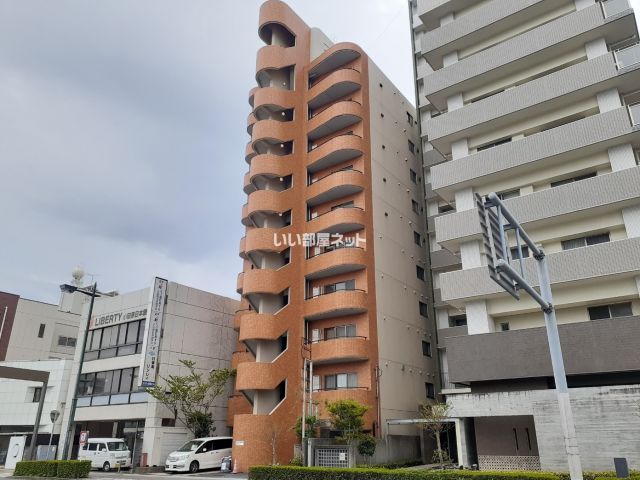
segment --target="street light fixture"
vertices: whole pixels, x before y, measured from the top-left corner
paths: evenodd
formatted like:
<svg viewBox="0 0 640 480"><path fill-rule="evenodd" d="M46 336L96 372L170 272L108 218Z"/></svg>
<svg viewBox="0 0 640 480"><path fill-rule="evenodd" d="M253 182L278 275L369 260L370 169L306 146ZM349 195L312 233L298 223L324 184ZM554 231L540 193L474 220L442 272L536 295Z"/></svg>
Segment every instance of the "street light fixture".
<svg viewBox="0 0 640 480"><path fill-rule="evenodd" d="M89 328L94 302L97 292L97 282L95 282L90 290L83 287L67 284L60 285L61 292L66 293L72 293L77 292L82 293L91 297L89 309L87 317L86 327L84 331L80 354L78 370L73 391L72 401L70 411L68 424L63 452L62 459L70 459L75 431L75 414L77 402L77 395L80 377L81 374Z"/></svg>
<svg viewBox="0 0 640 480"><path fill-rule="evenodd" d="M60 415L60 411L56 409L55 409L50 412L50 417L52 424L49 442L48 447L46 460L50 460L49 459L51 449L52 439L54 432L55 425Z"/></svg>

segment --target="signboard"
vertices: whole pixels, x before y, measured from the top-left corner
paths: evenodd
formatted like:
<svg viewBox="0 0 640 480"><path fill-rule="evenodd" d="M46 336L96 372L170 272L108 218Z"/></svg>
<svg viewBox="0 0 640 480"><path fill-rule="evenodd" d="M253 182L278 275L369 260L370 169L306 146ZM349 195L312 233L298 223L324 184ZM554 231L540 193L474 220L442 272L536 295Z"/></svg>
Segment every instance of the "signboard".
<svg viewBox="0 0 640 480"><path fill-rule="evenodd" d="M146 318L148 310L148 307L137 307L135 308L129 309L122 311L97 315L91 318L89 328L94 329L127 322Z"/></svg>
<svg viewBox="0 0 640 480"><path fill-rule="evenodd" d="M80 432L79 440L79 444L80 448L84 448L84 447L86 444L89 437L89 431L87 430Z"/></svg>
<svg viewBox="0 0 640 480"><path fill-rule="evenodd" d="M139 378L139 386L146 387L153 387L155 383L161 334L163 316L168 284L167 280L156 277L150 293L150 297L143 341L141 364Z"/></svg>

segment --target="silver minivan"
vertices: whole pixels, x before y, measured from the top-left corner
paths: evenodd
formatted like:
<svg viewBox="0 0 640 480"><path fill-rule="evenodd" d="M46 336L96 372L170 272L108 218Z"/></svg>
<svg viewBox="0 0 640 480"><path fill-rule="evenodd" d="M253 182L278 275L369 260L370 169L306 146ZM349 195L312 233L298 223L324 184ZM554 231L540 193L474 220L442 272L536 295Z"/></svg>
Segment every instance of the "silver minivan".
<svg viewBox="0 0 640 480"><path fill-rule="evenodd" d="M220 468L223 457L231 456L232 446L232 437L207 437L192 440L188 442L179 449L169 454L165 464L165 471L170 472L190 472L195 473L202 469Z"/></svg>

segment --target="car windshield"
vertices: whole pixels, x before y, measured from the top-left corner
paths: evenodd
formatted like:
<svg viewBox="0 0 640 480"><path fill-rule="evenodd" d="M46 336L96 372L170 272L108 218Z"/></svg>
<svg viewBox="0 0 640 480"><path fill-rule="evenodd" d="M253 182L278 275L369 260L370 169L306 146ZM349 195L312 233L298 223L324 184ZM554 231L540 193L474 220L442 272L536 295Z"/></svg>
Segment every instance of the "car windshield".
<svg viewBox="0 0 640 480"><path fill-rule="evenodd" d="M181 452L189 452L197 450L197 448L204 442L200 440L193 440L189 442L188 442L179 449L176 451Z"/></svg>
<svg viewBox="0 0 640 480"><path fill-rule="evenodd" d="M126 443L122 442L108 442L108 447L109 451L124 451L128 450Z"/></svg>

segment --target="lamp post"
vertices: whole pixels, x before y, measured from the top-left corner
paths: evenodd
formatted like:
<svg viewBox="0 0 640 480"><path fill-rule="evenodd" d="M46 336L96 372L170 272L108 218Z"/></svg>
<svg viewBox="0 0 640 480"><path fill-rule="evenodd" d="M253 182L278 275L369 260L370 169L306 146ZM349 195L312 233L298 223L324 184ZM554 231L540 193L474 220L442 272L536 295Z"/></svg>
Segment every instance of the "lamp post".
<svg viewBox="0 0 640 480"><path fill-rule="evenodd" d="M83 334L83 340L81 344L81 349L78 369L74 386L68 424L63 452L62 459L70 459L75 431L75 427L74 423L77 400L77 394L83 362L91 316L97 291L97 282L95 282L89 291L83 289L74 285L64 284L60 286L61 291L65 293L72 293L77 292L89 295L91 299L86 323L86 327Z"/></svg>
<svg viewBox="0 0 640 480"><path fill-rule="evenodd" d="M60 415L60 412L56 409L55 409L50 412L50 417L52 424L49 442L48 447L46 460L49 460L50 453L52 441L52 439L54 432L55 424Z"/></svg>

